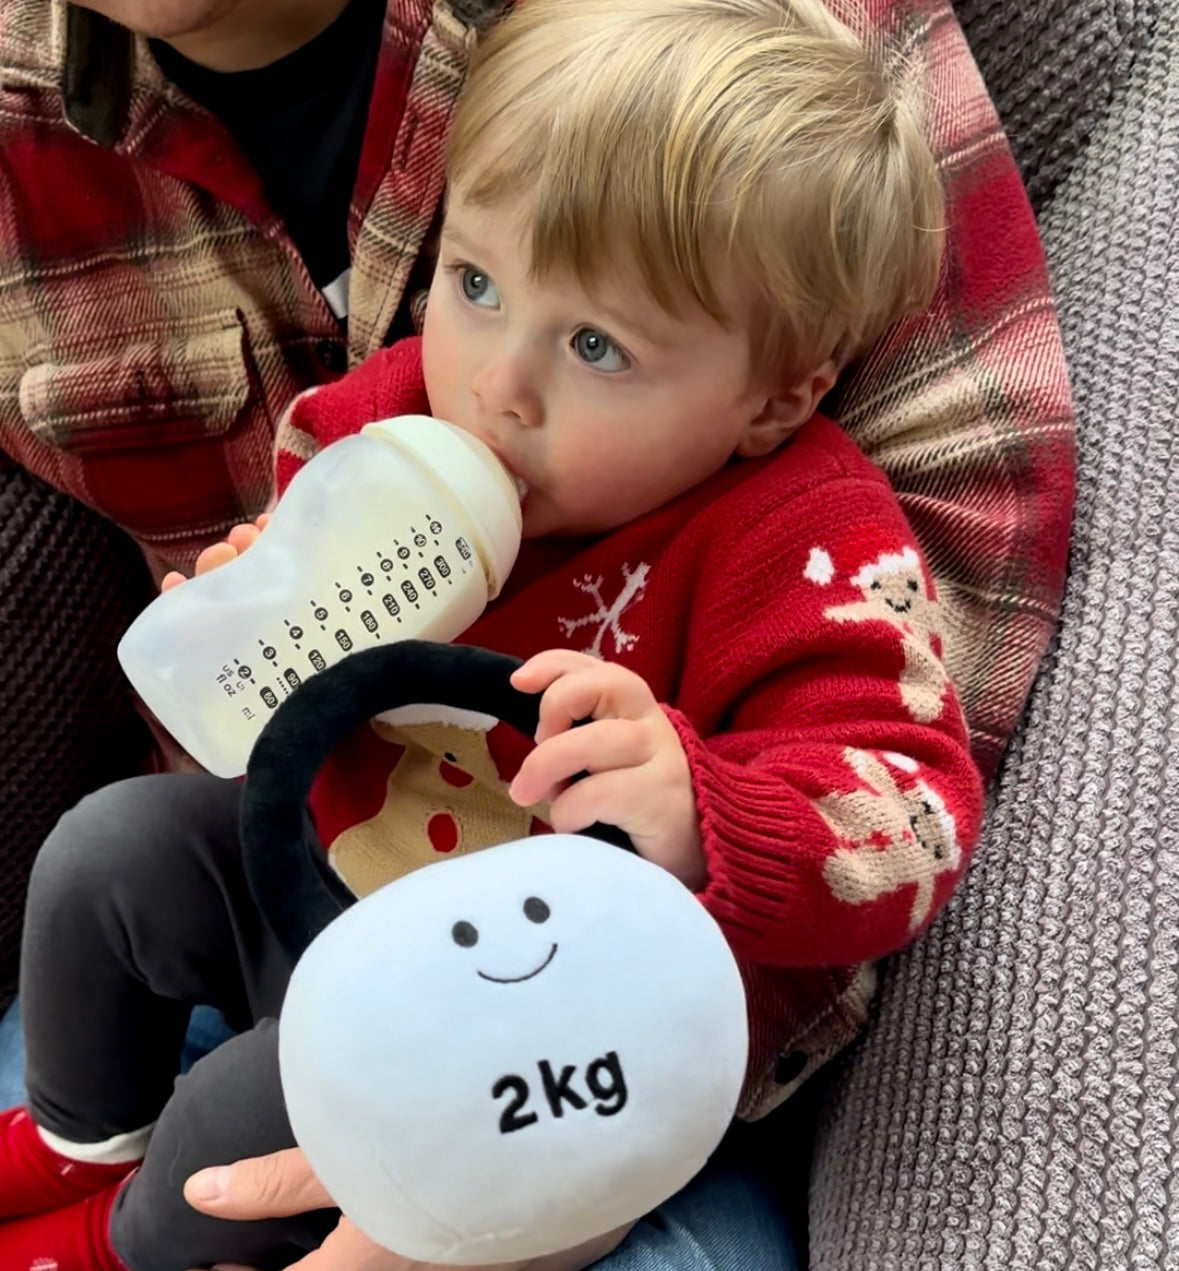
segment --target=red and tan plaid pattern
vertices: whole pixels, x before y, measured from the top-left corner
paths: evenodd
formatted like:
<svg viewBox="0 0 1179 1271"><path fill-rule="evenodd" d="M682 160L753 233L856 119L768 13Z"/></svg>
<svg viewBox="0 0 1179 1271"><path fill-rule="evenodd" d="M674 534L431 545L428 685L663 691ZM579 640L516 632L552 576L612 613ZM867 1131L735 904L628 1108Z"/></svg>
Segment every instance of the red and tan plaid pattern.
<svg viewBox="0 0 1179 1271"><path fill-rule="evenodd" d="M0 13L0 450L45 479L111 516L142 544L156 567L189 567L199 549L263 507L272 492L275 424L297 392L336 377L341 353L336 324L264 199L259 181L224 130L164 81L143 45L137 47L129 122L113 148L100 148L65 124L60 86L67 49L61 0L7 0ZM844 383L829 408L890 475L929 558L942 600L947 634L946 662L957 682L983 772L993 772L1053 629L1063 586L1074 483L1072 416L1064 360L1037 231L1013 159L947 0L835 0L833 8L922 80L928 103L928 129L944 176L952 225L941 289L931 311L898 327ZM442 0L390 0L369 128L353 203L353 277L347 362L355 365L384 341L438 204L444 135L471 37ZM754 1116L788 1093L858 1030L870 991L869 972L816 975L813 1008L794 1020L775 1086L742 1111Z"/></svg>
<svg viewBox="0 0 1179 1271"><path fill-rule="evenodd" d="M1051 289L1034 220L1002 129L956 19L946 0L854 0L873 28L867 33L853 10L841 16L910 67L923 83L928 133L943 176L951 227L940 289L929 313L900 324L841 386L829 410L888 473L931 563L942 603L947 643L945 658L970 722L974 753L985 775L991 777L1018 718L1058 616L1066 568L1075 479L1073 411Z"/></svg>
<svg viewBox="0 0 1179 1271"><path fill-rule="evenodd" d="M266 201L260 181L223 127L165 81L143 42L136 47L130 120L115 147L102 148L66 125L59 85L68 51L64 6L44 0L12 0L0 12L0 449L31 471L110 516L141 542L155 568L190 568L198 550L265 506L273 488L273 433L282 410L299 390L337 377L345 354L339 327ZM381 345L441 193L441 149L452 103L462 81L470 35L444 5L421 0L391 0L350 223L354 254L347 360L355 363Z"/></svg>

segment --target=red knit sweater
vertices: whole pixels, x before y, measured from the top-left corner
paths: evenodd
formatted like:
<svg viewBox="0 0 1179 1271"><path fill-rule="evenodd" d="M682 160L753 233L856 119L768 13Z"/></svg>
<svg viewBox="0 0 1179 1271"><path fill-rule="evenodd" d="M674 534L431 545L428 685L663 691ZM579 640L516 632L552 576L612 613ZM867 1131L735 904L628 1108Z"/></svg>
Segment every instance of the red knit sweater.
<svg viewBox="0 0 1179 1271"><path fill-rule="evenodd" d="M708 863L708 882L701 895L745 967L753 1015L752 1083L769 1081L780 1014L808 983L804 968L843 967L879 957L911 940L945 901L964 870L979 829L982 795L959 704L942 668L938 613L927 568L887 481L835 424L817 415L772 457L732 464L685 496L595 541L527 541L505 592L461 639L523 658L551 646L571 647L622 663L644 677L673 720L688 756ZM361 891L445 851L470 850L537 828L545 809L512 809L505 788L527 744L504 737L504 729L437 711L364 729L325 766L313 796L313 814L346 879L351 865ZM377 354L345 380L297 400L287 422L288 447L280 454L280 489L310 452L372 419L425 409L417 339Z"/></svg>

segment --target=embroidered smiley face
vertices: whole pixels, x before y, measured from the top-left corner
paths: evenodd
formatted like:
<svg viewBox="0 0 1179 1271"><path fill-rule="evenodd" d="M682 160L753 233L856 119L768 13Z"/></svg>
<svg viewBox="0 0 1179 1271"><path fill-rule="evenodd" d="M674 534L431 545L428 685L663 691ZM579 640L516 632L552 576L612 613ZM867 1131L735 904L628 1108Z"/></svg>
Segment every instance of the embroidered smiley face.
<svg viewBox="0 0 1179 1271"><path fill-rule="evenodd" d="M482 979L497 984L517 984L533 979L549 966L558 951L558 942L552 942L547 952L536 966L522 974L507 976L493 974L476 967L476 974ZM474 948L480 940L480 932L474 924L464 919L453 924L451 935L455 944L462 948ZM546 923L551 916L551 908L542 898L531 896L524 901L522 908L524 916L528 921L538 925Z"/></svg>
<svg viewBox="0 0 1179 1271"><path fill-rule="evenodd" d="M896 574L878 577L869 585L874 597L899 617L905 617L910 613L920 595L920 583L917 577Z"/></svg>

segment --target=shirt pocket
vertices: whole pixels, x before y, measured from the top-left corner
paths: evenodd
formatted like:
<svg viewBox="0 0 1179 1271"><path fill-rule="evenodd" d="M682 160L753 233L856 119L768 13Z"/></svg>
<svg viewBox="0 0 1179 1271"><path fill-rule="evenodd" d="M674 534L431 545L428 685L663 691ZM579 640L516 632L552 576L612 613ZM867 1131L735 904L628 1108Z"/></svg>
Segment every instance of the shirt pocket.
<svg viewBox="0 0 1179 1271"><path fill-rule="evenodd" d="M229 430L247 405L251 390L244 323L237 311L224 311L209 318L201 330L178 332L173 327L126 332L116 344L108 337L100 343L86 338L32 348L19 387L20 409L28 427L42 441L56 448L84 454L132 449L151 449L221 436Z"/></svg>
<svg viewBox="0 0 1179 1271"><path fill-rule="evenodd" d="M18 390L24 423L36 438L61 454L70 489L143 542L159 545L188 538L208 541L264 502L271 482L271 427L261 383L250 352L244 318L239 310L218 311L180 331L173 323L124 329L117 338L67 337L29 350Z"/></svg>

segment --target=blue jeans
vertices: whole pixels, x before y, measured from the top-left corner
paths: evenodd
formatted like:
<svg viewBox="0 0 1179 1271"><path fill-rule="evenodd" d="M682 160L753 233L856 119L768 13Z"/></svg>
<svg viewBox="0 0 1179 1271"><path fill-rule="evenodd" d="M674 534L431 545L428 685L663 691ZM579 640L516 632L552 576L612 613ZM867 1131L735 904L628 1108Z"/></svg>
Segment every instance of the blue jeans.
<svg viewBox="0 0 1179 1271"><path fill-rule="evenodd" d="M747 1169L731 1163L714 1162L680 1193L642 1220L617 1249L596 1265L600 1271L804 1271L805 1263L786 1217L767 1183ZM24 1058L18 1003L14 1003L0 1022L0 1109L24 1102ZM218 1015L200 1008L194 1013L182 1067L186 1067L229 1035Z"/></svg>

